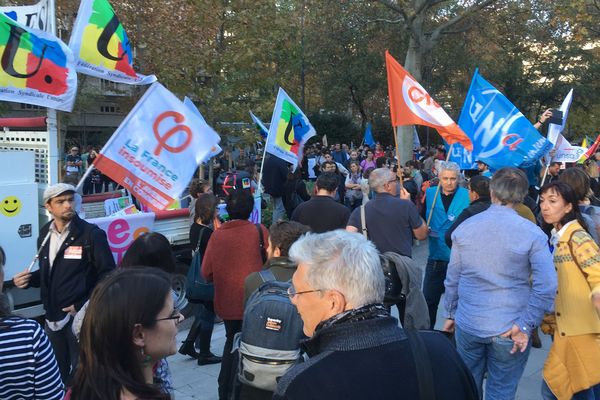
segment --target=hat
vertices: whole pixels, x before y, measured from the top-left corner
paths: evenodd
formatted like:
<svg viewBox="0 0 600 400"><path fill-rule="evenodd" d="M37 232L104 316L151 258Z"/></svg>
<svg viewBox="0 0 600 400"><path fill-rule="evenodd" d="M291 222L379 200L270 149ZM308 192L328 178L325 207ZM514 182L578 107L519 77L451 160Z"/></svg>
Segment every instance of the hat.
<svg viewBox="0 0 600 400"><path fill-rule="evenodd" d="M63 183L60 183L47 187L43 194L43 199L44 205L50 200L64 193L69 192L77 192L74 186L69 184Z"/></svg>

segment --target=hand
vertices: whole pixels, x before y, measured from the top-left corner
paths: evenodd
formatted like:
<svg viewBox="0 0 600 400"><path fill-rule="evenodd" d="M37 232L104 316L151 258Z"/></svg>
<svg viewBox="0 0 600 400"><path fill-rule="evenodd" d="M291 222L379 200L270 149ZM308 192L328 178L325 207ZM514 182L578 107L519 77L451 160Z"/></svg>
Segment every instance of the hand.
<svg viewBox="0 0 600 400"><path fill-rule="evenodd" d="M455 329L455 321L452 319L446 319L443 326L442 331L453 333L454 333Z"/></svg>
<svg viewBox="0 0 600 400"><path fill-rule="evenodd" d="M25 271L18 273L14 275L13 280L14 285L18 288L23 289L27 288L29 286L29 282L31 278L31 274L29 271L25 270Z"/></svg>
<svg viewBox="0 0 600 400"><path fill-rule="evenodd" d="M550 109L546 109L541 115L539 119L539 122L543 124L544 123L550 118L552 117L552 112Z"/></svg>
<svg viewBox="0 0 600 400"><path fill-rule="evenodd" d="M514 354L518 349L520 352L524 352L528 346L529 336L521 331L517 325L513 324L512 328L500 336L502 337L509 338L513 341L513 347L509 353Z"/></svg>
<svg viewBox="0 0 600 400"><path fill-rule="evenodd" d="M400 198L406 200L410 200L410 195L408 191L405 188L401 187L400 190Z"/></svg>
<svg viewBox="0 0 600 400"><path fill-rule="evenodd" d="M66 312L72 315L75 315L77 312L74 305L71 305L71 306L63 308L62 311Z"/></svg>

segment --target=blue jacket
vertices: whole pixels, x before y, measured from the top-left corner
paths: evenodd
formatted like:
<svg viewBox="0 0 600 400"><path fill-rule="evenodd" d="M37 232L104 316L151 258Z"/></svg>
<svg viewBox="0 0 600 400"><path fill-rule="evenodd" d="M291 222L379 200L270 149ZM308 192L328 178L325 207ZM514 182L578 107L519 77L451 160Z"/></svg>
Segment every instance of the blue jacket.
<svg viewBox="0 0 600 400"><path fill-rule="evenodd" d="M441 196L441 190L438 194L433 213L429 226L431 230L429 237L429 259L434 260L449 261L450 257L450 250L445 241L445 233L462 212L470 203L467 190L463 188L459 187L455 193L448 211L445 210ZM426 217L428 218L437 188L433 187L426 190L426 206L427 213Z"/></svg>

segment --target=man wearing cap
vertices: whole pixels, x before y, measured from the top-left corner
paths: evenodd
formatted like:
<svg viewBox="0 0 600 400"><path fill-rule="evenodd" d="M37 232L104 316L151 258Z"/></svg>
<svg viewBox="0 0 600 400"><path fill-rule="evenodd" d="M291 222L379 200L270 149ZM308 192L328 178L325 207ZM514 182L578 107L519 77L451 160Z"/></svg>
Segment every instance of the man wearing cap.
<svg viewBox="0 0 600 400"><path fill-rule="evenodd" d="M68 184L60 183L48 187L42 195L45 207L52 217L51 221L42 227L38 238L39 258L39 269L33 272L26 270L14 276L13 281L16 287L25 289L29 286L40 287L42 300L46 314L46 330L56 356L63 382L68 385L74 373L78 357L78 343L71 329L73 315L85 304L97 282L116 267L104 230L81 219L74 210L74 201L75 187Z"/></svg>
<svg viewBox="0 0 600 400"><path fill-rule="evenodd" d="M484 162L480 160L476 161L478 171L480 175L491 179L492 175L493 175L489 168L489 166Z"/></svg>

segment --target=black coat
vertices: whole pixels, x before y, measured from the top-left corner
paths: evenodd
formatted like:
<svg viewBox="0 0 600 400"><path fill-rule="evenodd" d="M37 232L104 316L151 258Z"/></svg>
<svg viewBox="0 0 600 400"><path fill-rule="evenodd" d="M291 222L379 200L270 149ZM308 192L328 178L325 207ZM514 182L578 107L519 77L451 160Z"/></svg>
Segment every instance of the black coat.
<svg viewBox="0 0 600 400"><path fill-rule="evenodd" d="M96 226L85 221L75 215L69 227L69 234L58 251L51 269L48 256L49 254L50 240L47 241L40 253L39 262L40 268L32 273L30 285L41 289L41 297L46 313L46 319L50 321L61 321L67 314L61 309L74 305L77 311L81 308L89 298L96 284L107 274L115 268L114 258L108 244L105 232ZM82 252L80 257L71 259L65 259L64 254L66 249L71 246L81 248ZM42 227L38 241L38 248L46 236L52 221Z"/></svg>
<svg viewBox="0 0 600 400"><path fill-rule="evenodd" d="M284 185L287 179L288 169L289 164L285 161L273 155L269 155L265 160L262 173L262 182L265 192L266 193L274 197L282 197Z"/></svg>

